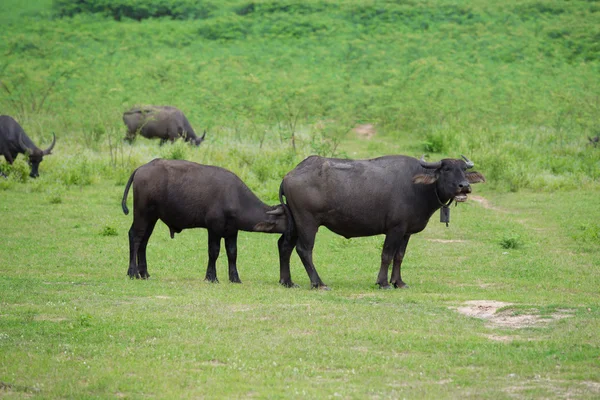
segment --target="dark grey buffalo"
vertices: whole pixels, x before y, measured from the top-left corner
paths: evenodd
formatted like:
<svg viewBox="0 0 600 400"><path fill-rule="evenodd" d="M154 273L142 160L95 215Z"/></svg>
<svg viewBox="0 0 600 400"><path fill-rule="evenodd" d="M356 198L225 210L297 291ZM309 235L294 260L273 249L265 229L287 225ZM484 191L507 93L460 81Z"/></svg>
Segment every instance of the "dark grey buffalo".
<svg viewBox="0 0 600 400"><path fill-rule="evenodd" d="M200 137L197 136L184 114L178 108L170 106L145 106L141 107L135 107L123 114L123 120L128 130L127 134L125 139L130 142L134 140L137 133L149 139L159 138L161 145L168 141L172 142L181 137L187 142L196 146L199 146L205 138L206 132Z"/></svg>
<svg viewBox="0 0 600 400"><path fill-rule="evenodd" d="M406 286L401 277L401 264L411 235L422 231L436 210L447 207L452 201L463 202L471 191L470 183L485 182L484 177L479 172L467 172L474 164L468 160L446 159L433 163L405 156L397 155L365 160L352 160L325 158L316 156L308 157L284 177L280 189L280 202L285 194L295 227L279 240L280 268L280 283L288 287L295 286L291 279L289 262L294 246L309 276L312 287L327 289L315 269L312 256L317 230L321 225L346 238L385 234L385 238L377 284L382 288L390 288L387 278L389 265L393 260L393 266L390 283L397 288Z"/></svg>
<svg viewBox="0 0 600 400"><path fill-rule="evenodd" d="M49 155L56 143L56 139L54 133L52 143L47 149L43 150L39 149L26 134L23 129L15 119L7 115L0 115L0 152L9 164L13 163L19 153L28 155L28 162L31 168L30 177L35 178L39 176L38 168L45 155Z"/></svg>
<svg viewBox="0 0 600 400"><path fill-rule="evenodd" d="M205 280L214 282L218 281L215 264L219 255L221 238L224 237L229 269L229 281L240 283L236 264L238 231L277 233L283 233L287 227L287 220L283 205L269 206L264 203L233 173L221 167L202 165L187 161L156 159L134 170L125 188L122 203L122 207L125 214L129 212L126 201L130 186L134 184L134 214L132 226L129 231L130 259L128 274L131 278L149 278L146 259L146 247L157 220L161 220L169 227L172 238L184 229L195 228L206 228L208 232L208 265Z"/></svg>

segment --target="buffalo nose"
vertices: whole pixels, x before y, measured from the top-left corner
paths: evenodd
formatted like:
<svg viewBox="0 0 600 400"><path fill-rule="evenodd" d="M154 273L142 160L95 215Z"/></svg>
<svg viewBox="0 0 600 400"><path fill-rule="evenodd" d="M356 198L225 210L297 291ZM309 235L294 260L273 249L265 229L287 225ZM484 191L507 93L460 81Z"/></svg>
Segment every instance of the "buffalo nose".
<svg viewBox="0 0 600 400"><path fill-rule="evenodd" d="M37 178L39 175L40 174L34 173L30 173L30 177L33 178Z"/></svg>
<svg viewBox="0 0 600 400"><path fill-rule="evenodd" d="M459 183L459 189L464 192L470 192L470 184L466 181L462 181L464 182Z"/></svg>

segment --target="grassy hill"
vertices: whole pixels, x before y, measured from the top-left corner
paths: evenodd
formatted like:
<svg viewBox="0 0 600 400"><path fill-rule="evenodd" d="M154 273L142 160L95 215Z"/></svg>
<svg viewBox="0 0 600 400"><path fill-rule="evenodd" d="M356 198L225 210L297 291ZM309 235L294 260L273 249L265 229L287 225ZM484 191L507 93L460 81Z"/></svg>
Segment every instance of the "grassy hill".
<svg viewBox="0 0 600 400"><path fill-rule="evenodd" d="M298 144L301 153L373 156L379 153L337 145L352 127L360 123L372 123L394 151L417 155L423 152L454 156L466 152L487 172L493 185L503 190L575 188L596 181L600 175L599 153L587 146L587 137L600 133L600 79L600 7L593 1L520 1L505 3L486 1L187 1L87 1L2 2L4 31L0 35L1 112L15 116L33 136L46 137L55 130L66 143L72 141L106 151L107 133L122 136L121 112L135 104L170 104L182 108L198 131L207 128L213 144L260 143L279 149Z"/></svg>

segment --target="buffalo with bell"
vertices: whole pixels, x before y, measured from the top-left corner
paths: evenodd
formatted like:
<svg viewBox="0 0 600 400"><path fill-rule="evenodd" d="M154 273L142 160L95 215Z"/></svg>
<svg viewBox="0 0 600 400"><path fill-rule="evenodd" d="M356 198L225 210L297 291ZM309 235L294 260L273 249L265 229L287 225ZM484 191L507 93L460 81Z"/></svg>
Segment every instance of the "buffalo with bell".
<svg viewBox="0 0 600 400"><path fill-rule="evenodd" d="M466 201L471 189L470 184L485 181L482 174L472 171L473 163L467 159L443 159L434 163L402 155L395 155L366 160L355 160L328 158L313 156L307 158L285 176L280 187L280 202L284 203L284 195L291 214L289 224L294 224L278 242L280 259L280 284L289 287L294 287L290 272L290 257L295 247L309 277L313 288L328 289L317 273L313 260L313 250L318 229L321 225L346 238L369 236L384 234L385 238L381 255L381 263L376 283L382 288L401 288L407 286L401 276L401 266L410 237L424 229L435 212L441 208L448 212L449 203ZM392 263L391 278L388 282L388 270Z"/></svg>

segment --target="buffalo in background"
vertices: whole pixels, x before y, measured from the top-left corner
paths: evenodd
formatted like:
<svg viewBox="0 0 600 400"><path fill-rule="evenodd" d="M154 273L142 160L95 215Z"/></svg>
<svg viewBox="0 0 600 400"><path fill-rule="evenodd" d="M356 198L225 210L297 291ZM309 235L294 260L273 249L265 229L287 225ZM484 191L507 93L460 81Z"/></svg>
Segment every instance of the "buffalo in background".
<svg viewBox="0 0 600 400"><path fill-rule="evenodd" d="M156 159L134 170L125 187L122 202L123 213L128 214L126 201L130 186L133 184L134 198L134 214L132 226L129 231L130 259L128 274L131 278L149 278L146 256L146 248L156 223L160 218L169 228L171 237L185 229L196 228L206 228L208 232L208 265L205 280L217 283L216 262L219 255L221 238L225 239L229 270L229 281L240 283L236 264L238 231L282 233L287 229L287 219L283 205L270 206L264 203L233 173L220 167L203 165L187 161Z"/></svg>
<svg viewBox="0 0 600 400"><path fill-rule="evenodd" d="M198 137L185 116L178 108L170 106L140 106L131 109L123 113L123 119L128 131L125 140L129 142L133 141L138 133L149 139L159 138L161 146L167 141L173 142L177 139L181 137L187 142L198 147L204 140L206 132L200 137Z"/></svg>
<svg viewBox="0 0 600 400"><path fill-rule="evenodd" d="M8 163L12 165L14 161L19 153L28 155L28 162L31 168L30 177L35 178L39 176L38 168L43 159L43 157L50 154L56 143L56 138L54 134L52 143L47 149L43 150L37 147L27 135L23 129L15 119L7 115L0 115L0 154L2 154Z"/></svg>
<svg viewBox="0 0 600 400"><path fill-rule="evenodd" d="M295 286L290 275L290 256L295 247L309 277L312 287L327 289L318 274L313 263L313 250L316 234L320 226L324 226L334 232L347 238L386 234L377 283L382 288L390 288L387 278L389 265L393 261L390 283L397 288L406 286L401 277L401 265L411 235L422 231L435 211L443 207L447 213L451 201L464 202L471 191L470 183L485 182L484 176L477 172L467 172L474 164L467 159L445 159L432 163L406 156L398 155L365 160L354 160L325 158L317 156L308 157L284 177L280 189L279 197L282 204L284 195L295 227L279 239L280 269L280 284L289 287Z"/></svg>

